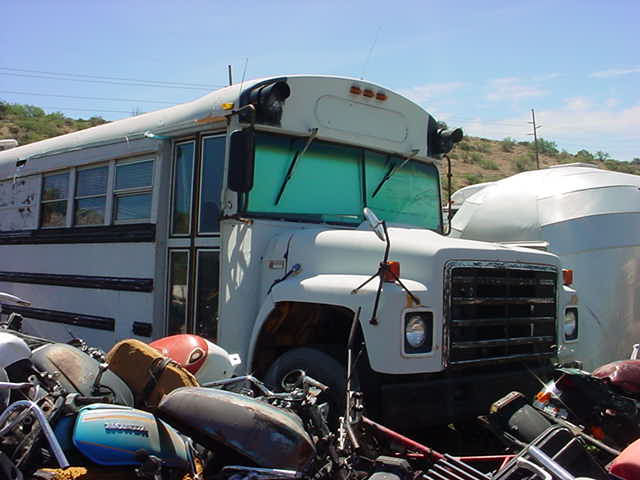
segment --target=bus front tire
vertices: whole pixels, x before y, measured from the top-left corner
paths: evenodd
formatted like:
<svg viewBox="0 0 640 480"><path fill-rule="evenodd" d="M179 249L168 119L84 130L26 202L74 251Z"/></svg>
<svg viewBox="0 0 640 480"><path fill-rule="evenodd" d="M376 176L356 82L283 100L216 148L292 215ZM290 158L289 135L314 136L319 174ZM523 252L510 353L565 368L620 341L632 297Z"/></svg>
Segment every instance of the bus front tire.
<svg viewBox="0 0 640 480"><path fill-rule="evenodd" d="M327 402L329 409L328 420L330 426L336 426L338 418L344 414L345 405L346 377L344 366L332 356L318 349L306 347L300 347L289 350L276 359L274 363L270 366L265 376L264 381L268 386L276 391L282 391L282 379L289 373L297 369L301 369L309 376L328 386L328 390L319 396L319 403Z"/></svg>

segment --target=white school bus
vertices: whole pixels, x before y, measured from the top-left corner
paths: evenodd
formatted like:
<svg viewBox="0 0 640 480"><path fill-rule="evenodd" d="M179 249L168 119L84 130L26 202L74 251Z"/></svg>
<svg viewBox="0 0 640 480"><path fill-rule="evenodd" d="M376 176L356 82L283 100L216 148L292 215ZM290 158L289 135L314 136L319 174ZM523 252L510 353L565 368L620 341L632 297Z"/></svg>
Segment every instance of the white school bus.
<svg viewBox="0 0 640 480"><path fill-rule="evenodd" d="M461 134L439 131L433 117L402 95L365 81L346 78L294 75L250 81L223 88L192 102L0 152L0 290L31 300L32 307L3 305L3 311L22 313L26 332L61 340L76 336L106 348L121 338L137 337L146 341L175 333L196 332L241 355L245 370L275 381L292 368L303 368L341 392L344 375L345 346L353 317L360 308L361 339L365 349L356 371L371 411L398 426L438 423L485 411L489 403L512 389L537 389L532 373L545 371L555 357L567 308L576 309L571 289L563 285L557 257L545 252L444 237L437 160ZM387 274L360 286L377 271L387 245L379 239L362 212L366 206L388 225L389 255L400 281ZM409 415L407 405L421 406Z"/></svg>

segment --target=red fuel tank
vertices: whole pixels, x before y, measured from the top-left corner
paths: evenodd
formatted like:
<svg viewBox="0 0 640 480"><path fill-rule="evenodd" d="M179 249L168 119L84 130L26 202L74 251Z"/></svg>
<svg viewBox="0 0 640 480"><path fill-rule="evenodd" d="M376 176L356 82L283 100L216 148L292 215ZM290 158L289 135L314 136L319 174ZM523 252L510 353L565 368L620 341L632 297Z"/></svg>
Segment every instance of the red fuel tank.
<svg viewBox="0 0 640 480"><path fill-rule="evenodd" d="M231 377L234 373L237 366L241 363L240 358L237 354L230 354L220 346L202 337L191 334L180 334L162 338L148 344L157 350L165 356L170 358L194 375L201 385Z"/></svg>

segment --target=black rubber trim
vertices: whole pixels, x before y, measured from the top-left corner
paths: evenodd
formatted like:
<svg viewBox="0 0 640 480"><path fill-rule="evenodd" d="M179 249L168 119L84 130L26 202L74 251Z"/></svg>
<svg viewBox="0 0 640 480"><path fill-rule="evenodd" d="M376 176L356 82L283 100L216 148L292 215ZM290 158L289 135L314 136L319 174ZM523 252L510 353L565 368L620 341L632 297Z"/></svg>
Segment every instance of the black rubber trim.
<svg viewBox="0 0 640 480"><path fill-rule="evenodd" d="M51 285L70 287L128 291L150 292L153 291L153 279L145 278L109 277L79 275L57 274L33 273L0 271L0 282Z"/></svg>
<svg viewBox="0 0 640 480"><path fill-rule="evenodd" d="M144 223L142 224L135 224L104 226L60 228L14 231L10 232L0 232L0 245L21 244L65 244L88 243L120 243L155 242L155 224Z"/></svg>
<svg viewBox="0 0 640 480"><path fill-rule="evenodd" d="M88 315L70 312L27 307L6 304L2 304L2 312L6 314L15 312L27 318L84 327L98 330L115 331L115 320L112 318Z"/></svg>

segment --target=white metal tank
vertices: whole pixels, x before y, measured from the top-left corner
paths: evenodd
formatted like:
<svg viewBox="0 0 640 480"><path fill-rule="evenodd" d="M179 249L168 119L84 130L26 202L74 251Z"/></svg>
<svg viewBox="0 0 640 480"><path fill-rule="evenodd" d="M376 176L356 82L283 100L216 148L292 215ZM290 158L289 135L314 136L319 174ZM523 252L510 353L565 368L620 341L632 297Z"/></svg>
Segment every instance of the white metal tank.
<svg viewBox="0 0 640 480"><path fill-rule="evenodd" d="M564 268L572 269L574 273L574 284L579 296L579 326L578 339L564 344L564 358L571 357L583 361L585 369L591 370L607 362L629 357L634 343L640 342L640 176L598 169L589 164L569 164L515 175L489 185L466 199L453 220L451 236L469 239L502 242L548 242L548 250L560 256Z"/></svg>

